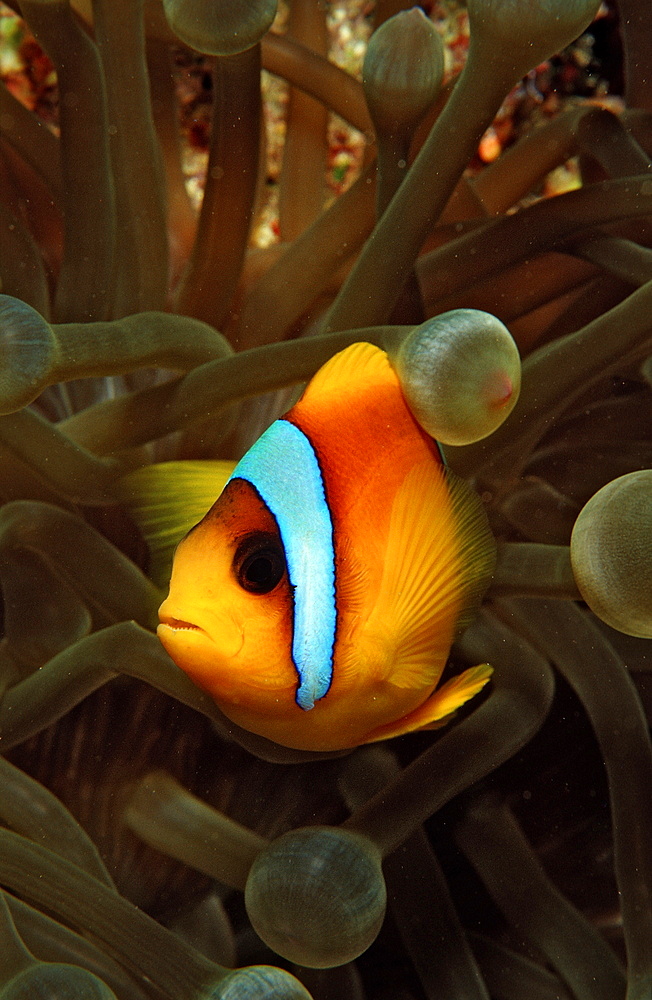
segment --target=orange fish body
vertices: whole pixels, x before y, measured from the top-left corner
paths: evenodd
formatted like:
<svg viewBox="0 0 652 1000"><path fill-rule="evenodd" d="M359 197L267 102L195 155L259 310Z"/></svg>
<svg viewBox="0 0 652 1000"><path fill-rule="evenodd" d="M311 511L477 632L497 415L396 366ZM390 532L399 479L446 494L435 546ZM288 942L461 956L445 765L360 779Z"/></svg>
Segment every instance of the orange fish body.
<svg viewBox="0 0 652 1000"><path fill-rule="evenodd" d="M175 555L169 595L160 610L159 638L175 662L213 698L225 715L239 725L283 745L308 750L338 750L433 725L478 692L491 674L489 666L474 667L437 689L455 635L481 597L493 567L494 545L478 499L446 470L436 443L418 426L404 400L397 377L384 352L368 344L355 344L330 360L312 379L298 403L266 432L238 464L224 490L204 519L180 542Z"/></svg>

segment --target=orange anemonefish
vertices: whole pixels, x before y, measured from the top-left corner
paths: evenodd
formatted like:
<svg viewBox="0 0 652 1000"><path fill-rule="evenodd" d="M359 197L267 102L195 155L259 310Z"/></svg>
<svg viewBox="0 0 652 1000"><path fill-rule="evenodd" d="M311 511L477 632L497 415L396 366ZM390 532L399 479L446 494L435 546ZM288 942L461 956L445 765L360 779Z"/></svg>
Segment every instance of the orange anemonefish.
<svg viewBox="0 0 652 1000"><path fill-rule="evenodd" d="M306 750L340 750L431 726L453 712L481 689L492 673L487 664L472 668L437 688L454 637L476 608L494 565L494 543L478 498L446 469L437 444L418 426L403 397L397 376L383 350L358 342L335 356L318 371L294 407L271 425L236 466L220 497L176 549L168 597L160 607L158 636L171 657L196 684L210 694L225 715L240 726L288 747Z"/></svg>

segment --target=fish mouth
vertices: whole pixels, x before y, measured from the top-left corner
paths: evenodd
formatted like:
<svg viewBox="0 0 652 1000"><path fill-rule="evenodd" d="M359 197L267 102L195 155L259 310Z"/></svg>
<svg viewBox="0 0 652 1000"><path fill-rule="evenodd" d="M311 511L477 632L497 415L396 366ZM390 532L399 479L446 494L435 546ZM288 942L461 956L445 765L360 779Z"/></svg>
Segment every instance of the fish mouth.
<svg viewBox="0 0 652 1000"><path fill-rule="evenodd" d="M159 628L162 626L176 632L182 631L201 632L205 631L198 626L188 621L170 616L164 615L160 617L160 623Z"/></svg>

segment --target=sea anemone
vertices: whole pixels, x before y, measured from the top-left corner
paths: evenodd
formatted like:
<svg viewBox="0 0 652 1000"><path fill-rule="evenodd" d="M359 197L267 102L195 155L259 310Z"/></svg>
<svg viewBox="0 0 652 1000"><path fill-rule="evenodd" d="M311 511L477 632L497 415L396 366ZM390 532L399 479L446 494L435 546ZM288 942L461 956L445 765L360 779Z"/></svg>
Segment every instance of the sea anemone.
<svg viewBox="0 0 652 1000"><path fill-rule="evenodd" d="M521 94L536 86L535 71L584 31L598 11L597 0L468 0L470 43L464 69L440 83L445 62L437 34L422 12L378 0L362 82L327 60L324 7L294 0L282 35L272 2L94 0L76 7L65 0L20 0L20 11L57 72L59 117L56 135L0 84L0 291L0 578L5 616L0 661L0 1000L28 997L219 1000L319 998L647 1000L652 996L652 754L648 724L652 583L650 574L652 355L652 58L648 10L642 0L618 0L625 83L623 102L573 99L531 127L484 170L466 170L506 94L526 75ZM235 727L172 663L152 633L176 529L170 528L165 551L150 550L134 486L141 471L163 460L236 459L327 359L361 339L387 349L418 420L441 440L449 465L479 491L498 545L498 566L478 617L452 648L449 672L486 661L495 669L488 689L445 728L337 755L291 750ZM173 63L199 66L215 91L205 185L198 217L188 198L182 166ZM250 241L267 175L261 148L261 66L291 84L279 202L279 242L261 250ZM359 177L335 200L324 199L327 108L359 129L364 149ZM546 177L574 157L578 188L544 198ZM176 506L191 525L203 512L188 509L181 489Z"/></svg>

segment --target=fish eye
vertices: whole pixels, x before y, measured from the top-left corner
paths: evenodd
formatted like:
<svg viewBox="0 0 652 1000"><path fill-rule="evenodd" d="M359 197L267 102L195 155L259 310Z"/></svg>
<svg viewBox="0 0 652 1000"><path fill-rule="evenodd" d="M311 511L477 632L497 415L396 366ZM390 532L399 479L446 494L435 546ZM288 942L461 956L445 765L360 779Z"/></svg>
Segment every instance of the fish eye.
<svg viewBox="0 0 652 1000"><path fill-rule="evenodd" d="M234 568L237 580L240 586L249 593L260 594L270 593L282 579L286 569L284 553L280 542L273 536L261 533L251 536L241 543L234 558Z"/></svg>

